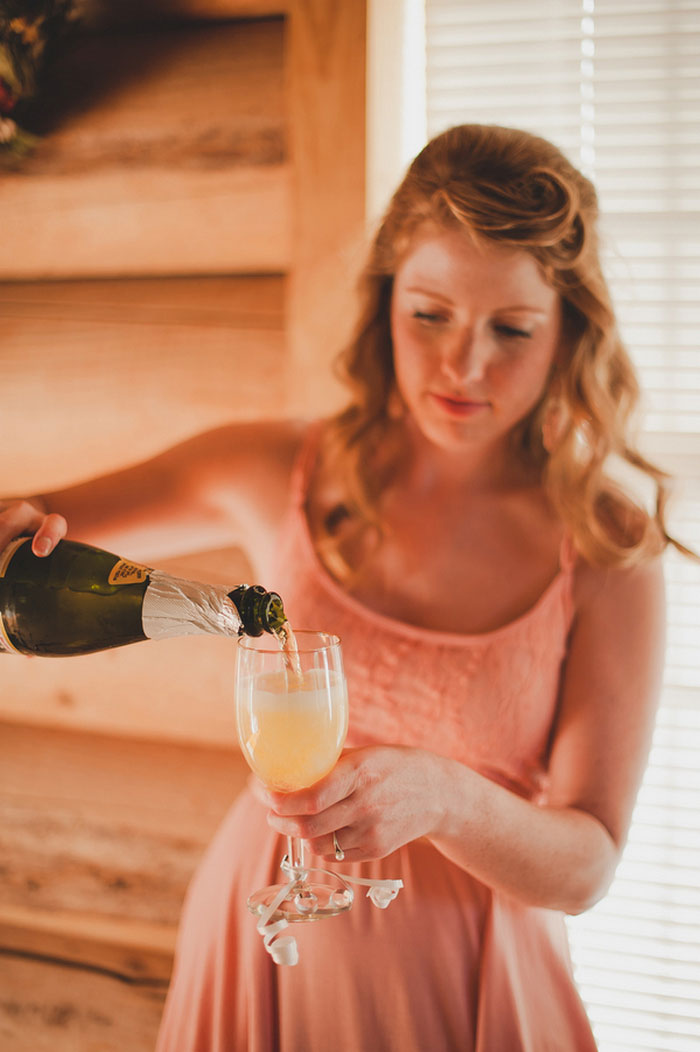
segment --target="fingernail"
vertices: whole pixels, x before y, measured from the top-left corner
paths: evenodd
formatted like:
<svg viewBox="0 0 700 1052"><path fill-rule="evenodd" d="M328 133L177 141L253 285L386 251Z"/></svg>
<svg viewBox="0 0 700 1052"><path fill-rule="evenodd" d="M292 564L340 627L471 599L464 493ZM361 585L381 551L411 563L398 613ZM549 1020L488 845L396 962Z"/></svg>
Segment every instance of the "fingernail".
<svg viewBox="0 0 700 1052"><path fill-rule="evenodd" d="M52 547L51 541L48 538L44 537L34 541L33 549L36 555L40 556L44 556L48 555Z"/></svg>

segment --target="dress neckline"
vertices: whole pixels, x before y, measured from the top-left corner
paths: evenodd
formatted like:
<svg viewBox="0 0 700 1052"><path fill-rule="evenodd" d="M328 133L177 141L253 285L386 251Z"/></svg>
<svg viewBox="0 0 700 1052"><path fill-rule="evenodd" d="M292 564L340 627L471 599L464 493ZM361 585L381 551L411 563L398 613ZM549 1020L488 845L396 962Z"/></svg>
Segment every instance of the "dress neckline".
<svg viewBox="0 0 700 1052"><path fill-rule="evenodd" d="M472 633L450 632L418 626L375 610L345 590L329 571L320 558L314 545L304 501L298 501L294 509L299 525L302 541L310 564L320 585L340 604L363 618L396 635L401 635L408 639L427 641L439 644L457 646L491 642L523 628L546 606L562 593L568 619L572 617L572 581L574 560L570 553L570 545L567 535L563 539L560 551L560 568L536 601L524 612L501 626L482 632Z"/></svg>
<svg viewBox="0 0 700 1052"><path fill-rule="evenodd" d="M315 548L306 509L309 487L317 457L324 421L317 420L308 426L293 469L291 511L296 518L302 541L310 566L322 588L342 606L388 632L416 642L420 640L450 646L486 644L523 629L546 607L561 595L568 623L573 619L573 572L577 557L571 536L565 533L560 546L558 571L536 601L526 611L499 627L480 633L447 632L418 626L376 611L343 589L321 560Z"/></svg>

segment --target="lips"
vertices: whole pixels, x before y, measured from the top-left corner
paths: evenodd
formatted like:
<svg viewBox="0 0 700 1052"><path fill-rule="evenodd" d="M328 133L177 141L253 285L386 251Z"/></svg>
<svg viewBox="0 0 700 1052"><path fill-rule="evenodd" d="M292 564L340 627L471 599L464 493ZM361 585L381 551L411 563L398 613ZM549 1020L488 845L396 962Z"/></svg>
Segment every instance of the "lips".
<svg viewBox="0 0 700 1052"><path fill-rule="evenodd" d="M454 396L435 392L431 392L431 398L442 410L450 415L462 418L474 415L487 409L489 405L488 401L471 398Z"/></svg>

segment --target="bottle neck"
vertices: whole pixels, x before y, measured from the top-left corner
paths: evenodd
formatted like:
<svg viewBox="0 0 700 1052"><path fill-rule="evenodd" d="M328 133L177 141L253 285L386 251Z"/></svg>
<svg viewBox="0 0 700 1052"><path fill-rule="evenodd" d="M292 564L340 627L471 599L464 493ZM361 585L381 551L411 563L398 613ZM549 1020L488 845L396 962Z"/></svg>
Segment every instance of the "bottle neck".
<svg viewBox="0 0 700 1052"><path fill-rule="evenodd" d="M151 571L149 584L144 595L142 617L144 635L151 639L160 639L187 635L212 634L236 638L242 627L241 619L225 588L177 578L159 571Z"/></svg>
<svg viewBox="0 0 700 1052"><path fill-rule="evenodd" d="M241 631L246 635L255 637L261 635L265 632L276 634L286 620L281 598L276 592L269 592L263 587L259 585L244 585L238 586L228 593L237 610L242 622Z"/></svg>

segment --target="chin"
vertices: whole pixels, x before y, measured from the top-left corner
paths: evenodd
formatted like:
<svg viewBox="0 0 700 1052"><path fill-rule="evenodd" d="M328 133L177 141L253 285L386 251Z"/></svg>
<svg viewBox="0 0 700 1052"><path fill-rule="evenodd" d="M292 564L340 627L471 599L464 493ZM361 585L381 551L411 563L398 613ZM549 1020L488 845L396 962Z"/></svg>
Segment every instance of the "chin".
<svg viewBox="0 0 700 1052"><path fill-rule="evenodd" d="M477 445L488 444L494 441L495 435L486 433L488 429L471 425L466 422L425 420L416 422L417 428L421 436L431 444L447 453L457 453L473 448Z"/></svg>

